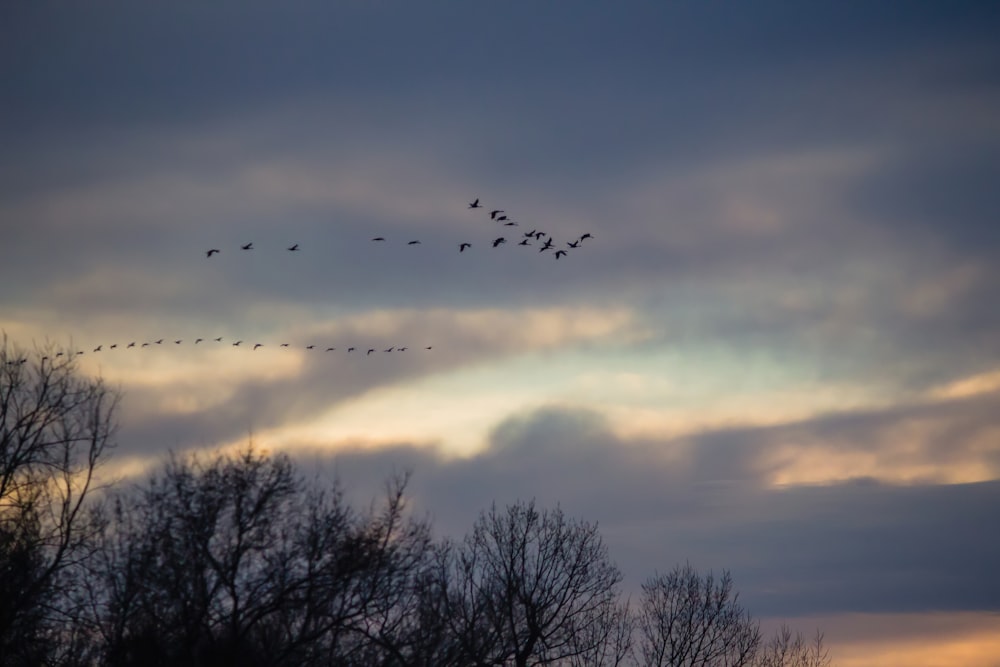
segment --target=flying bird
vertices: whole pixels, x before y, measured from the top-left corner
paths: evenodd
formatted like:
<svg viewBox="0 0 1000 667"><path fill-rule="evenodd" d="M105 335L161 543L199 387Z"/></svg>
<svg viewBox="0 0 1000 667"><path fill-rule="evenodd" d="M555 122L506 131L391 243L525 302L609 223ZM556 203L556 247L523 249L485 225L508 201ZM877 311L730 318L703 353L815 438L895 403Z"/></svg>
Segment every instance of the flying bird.
<svg viewBox="0 0 1000 667"><path fill-rule="evenodd" d="M130 342L127 346L127 348L132 348L134 347L136 343L133 341L134 342Z"/></svg>
<svg viewBox="0 0 1000 667"><path fill-rule="evenodd" d="M428 346L424 349L429 350L433 349L432 348L432 346Z"/></svg>
<svg viewBox="0 0 1000 667"><path fill-rule="evenodd" d="M387 352L392 352L394 348L394 346L389 348L383 351Z"/></svg>
<svg viewBox="0 0 1000 667"><path fill-rule="evenodd" d="M504 223L504 226L520 226L518 225L520 224L515 221L509 221Z"/></svg>
<svg viewBox="0 0 1000 667"><path fill-rule="evenodd" d="M331 347L329 347L325 349L326 352L333 351L337 348Z"/></svg>
<svg viewBox="0 0 1000 667"><path fill-rule="evenodd" d="M402 352L407 350L409 348L405 347L401 347L397 349L399 350L398 351Z"/></svg>
<svg viewBox="0 0 1000 667"><path fill-rule="evenodd" d="M180 344L182 343L182 339L174 340L175 344Z"/></svg>
<svg viewBox="0 0 1000 667"><path fill-rule="evenodd" d="M595 238L589 233L585 233L580 237L580 241L590 238Z"/></svg>
<svg viewBox="0 0 1000 667"><path fill-rule="evenodd" d="M99 345L95 348L94 348L93 352L100 352L102 349L102 345Z"/></svg>
<svg viewBox="0 0 1000 667"><path fill-rule="evenodd" d="M528 239L524 239L517 244L519 245L524 246L528 246L532 245L528 242Z"/></svg>
<svg viewBox="0 0 1000 667"><path fill-rule="evenodd" d="M311 350L315 348L315 345L309 345L304 349Z"/></svg>
<svg viewBox="0 0 1000 667"><path fill-rule="evenodd" d="M546 233L542 231L539 231L535 233L535 238L539 240L544 236L546 236Z"/></svg>
<svg viewBox="0 0 1000 667"><path fill-rule="evenodd" d="M355 349L355 347L349 347L348 350L348 352L353 352Z"/></svg>
<svg viewBox="0 0 1000 667"><path fill-rule="evenodd" d="M506 243L506 239L502 237L498 237L500 238L495 239L492 244L492 247L495 248L502 244Z"/></svg>
<svg viewBox="0 0 1000 667"><path fill-rule="evenodd" d="M279 345L281 346L279 347L289 347L289 343L283 343Z"/></svg>
<svg viewBox="0 0 1000 667"><path fill-rule="evenodd" d="M547 239L544 245L546 249L553 247L553 242L551 237Z"/></svg>
<svg viewBox="0 0 1000 667"><path fill-rule="evenodd" d="M479 198L476 198L473 202L469 204L469 208L480 208L482 207L480 203L479 202Z"/></svg>
<svg viewBox="0 0 1000 667"><path fill-rule="evenodd" d="M579 239L578 241L572 242L567 242L568 247L573 248L578 248L580 243Z"/></svg>
<svg viewBox="0 0 1000 667"><path fill-rule="evenodd" d="M263 346L262 344L258 343L254 345L253 350L254 351L259 348Z"/></svg>
<svg viewBox="0 0 1000 667"><path fill-rule="evenodd" d="M253 249L253 244L254 243L250 242L246 244L241 246L242 251L243 250L249 250Z"/></svg>
<svg viewBox="0 0 1000 667"><path fill-rule="evenodd" d="M222 342L222 337L218 337L214 339L217 342Z"/></svg>
<svg viewBox="0 0 1000 667"><path fill-rule="evenodd" d="M538 233L537 230L532 230L532 231L524 233L524 237L529 238L533 238Z"/></svg>
<svg viewBox="0 0 1000 667"><path fill-rule="evenodd" d="M561 257L567 255L567 251L563 250L557 250L555 253L555 257L557 260Z"/></svg>
<svg viewBox="0 0 1000 667"><path fill-rule="evenodd" d="M115 349L117 348L117 344L114 344L110 345L109 349Z"/></svg>
<svg viewBox="0 0 1000 667"><path fill-rule="evenodd" d="M422 243L418 240L408 241L407 245L415 245L420 244Z"/></svg>
<svg viewBox="0 0 1000 667"><path fill-rule="evenodd" d="M490 215L491 219L496 219L496 216L501 213L504 213L505 211L498 209L490 211Z"/></svg>
<svg viewBox="0 0 1000 667"><path fill-rule="evenodd" d="M380 236L370 239L373 241L385 241L385 238Z"/></svg>
<svg viewBox="0 0 1000 667"><path fill-rule="evenodd" d="M64 354L63 352L59 352L55 355L57 358L63 356Z"/></svg>
<svg viewBox="0 0 1000 667"><path fill-rule="evenodd" d="M151 344L147 342L143 342L145 343L142 343L141 347L146 347L150 345Z"/></svg>
<svg viewBox="0 0 1000 667"><path fill-rule="evenodd" d="M197 338L194 342L196 345L204 340L202 338Z"/></svg>
<svg viewBox="0 0 1000 667"><path fill-rule="evenodd" d="M163 339L159 339L155 341L156 345L157 343L158 345L163 343Z"/></svg>
<svg viewBox="0 0 1000 667"><path fill-rule="evenodd" d="M293 252L299 251L299 244L297 243L292 246L288 247L287 250Z"/></svg>
<svg viewBox="0 0 1000 667"><path fill-rule="evenodd" d="M235 342L231 345L236 346L238 346L244 341L240 340Z"/></svg>
<svg viewBox="0 0 1000 667"><path fill-rule="evenodd" d="M375 351L376 350L369 348L371 349L368 349L366 356L369 355Z"/></svg>
<svg viewBox="0 0 1000 667"><path fill-rule="evenodd" d="M471 247L471 243L461 243L459 247L460 248L460 252L464 252L465 249Z"/></svg>
<svg viewBox="0 0 1000 667"><path fill-rule="evenodd" d="M206 251L206 257L211 258L213 255L221 252L221 250L212 248Z"/></svg>

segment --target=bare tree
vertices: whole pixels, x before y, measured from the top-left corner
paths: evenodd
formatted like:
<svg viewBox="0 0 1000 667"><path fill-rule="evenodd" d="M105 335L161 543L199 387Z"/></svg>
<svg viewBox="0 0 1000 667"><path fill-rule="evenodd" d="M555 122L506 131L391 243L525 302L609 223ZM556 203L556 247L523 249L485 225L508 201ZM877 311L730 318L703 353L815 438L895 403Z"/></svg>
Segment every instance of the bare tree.
<svg viewBox="0 0 1000 667"><path fill-rule="evenodd" d="M712 573L702 576L689 565L675 567L670 573L654 575L643 584L641 604L638 614L638 658L644 667L739 667L751 665L761 641L759 626L738 602L738 594L734 592L730 574L724 571L717 581Z"/></svg>
<svg viewBox="0 0 1000 667"><path fill-rule="evenodd" d="M533 502L510 505L503 511L494 506L477 521L472 532L455 551L451 597L452 624L472 664L525 666L564 663L581 656L596 655L613 632L621 573L610 561L596 525L567 519L561 510L539 511Z"/></svg>
<svg viewBox="0 0 1000 667"><path fill-rule="evenodd" d="M118 395L99 379L80 376L72 354L54 352L52 348L27 353L4 340L0 344L0 582L0 662L13 665L18 660L37 661L36 647L56 643L50 633L58 631L64 614L72 613L61 604L72 599L64 589L68 570L89 554L88 544L96 528L84 506L94 489L96 471L112 451Z"/></svg>
<svg viewBox="0 0 1000 667"><path fill-rule="evenodd" d="M753 667L830 667L831 663L829 652L824 645L824 634L818 630L811 642L805 640L801 633L793 633L789 627L783 625L761 648L753 663Z"/></svg>

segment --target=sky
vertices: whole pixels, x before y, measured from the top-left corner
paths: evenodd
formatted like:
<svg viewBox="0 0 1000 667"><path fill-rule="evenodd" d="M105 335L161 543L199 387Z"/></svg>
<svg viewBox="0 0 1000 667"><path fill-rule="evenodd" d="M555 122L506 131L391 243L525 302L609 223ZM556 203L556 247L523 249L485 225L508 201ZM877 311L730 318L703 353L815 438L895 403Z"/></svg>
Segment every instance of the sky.
<svg viewBox="0 0 1000 667"><path fill-rule="evenodd" d="M996 665L1000 649L1000 417L1000 47L1000 8L990 2L669 2L386 0L55 3L0 4L0 331L21 347L56 345L81 350L80 367L124 393L113 473L125 480L161 464L169 453L256 445L337 475L357 498L371 498L393 471L412 470L411 501L443 535L462 535L489 504L532 498L598 524L630 587L679 563L732 572L742 602L769 627L785 622L809 635L820 626L837 665Z"/></svg>

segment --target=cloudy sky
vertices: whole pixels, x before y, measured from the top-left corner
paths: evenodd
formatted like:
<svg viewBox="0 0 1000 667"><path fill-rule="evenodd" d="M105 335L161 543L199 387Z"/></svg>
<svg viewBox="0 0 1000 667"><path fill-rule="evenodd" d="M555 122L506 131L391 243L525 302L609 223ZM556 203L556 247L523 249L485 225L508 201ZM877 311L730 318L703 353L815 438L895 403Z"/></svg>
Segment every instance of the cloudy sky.
<svg viewBox="0 0 1000 667"><path fill-rule="evenodd" d="M0 330L23 348L49 343L82 349L81 366L125 391L115 469L125 477L162 462L167 452L256 444L334 471L359 497L370 497L393 470L413 468L412 497L443 534L461 534L488 504L532 497L599 524L630 586L686 559L702 570L729 568L747 606L767 623L824 629L838 665L993 665L1000 652L1000 306L1000 48L1000 9L988 2L485 2L393 1L233 2L4 3L0 10ZM555 249L517 245L532 229L547 233ZM517 226L489 220L495 207Z"/></svg>

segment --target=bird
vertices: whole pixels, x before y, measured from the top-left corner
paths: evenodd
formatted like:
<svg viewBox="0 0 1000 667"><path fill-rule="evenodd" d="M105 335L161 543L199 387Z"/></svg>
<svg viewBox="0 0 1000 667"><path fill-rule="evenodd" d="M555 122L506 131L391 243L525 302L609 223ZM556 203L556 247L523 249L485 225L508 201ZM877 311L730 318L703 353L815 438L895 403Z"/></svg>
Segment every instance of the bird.
<svg viewBox="0 0 1000 667"><path fill-rule="evenodd" d="M528 246L532 245L528 242L528 239L524 239L517 244L519 245L524 246Z"/></svg>
<svg viewBox="0 0 1000 667"><path fill-rule="evenodd" d="M515 221L509 221L504 223L504 226L520 226L518 225L520 224Z"/></svg>
<svg viewBox="0 0 1000 667"><path fill-rule="evenodd" d="M241 246L242 251L243 250L249 250L253 249L253 245L252 242L250 242L246 244Z"/></svg>
<svg viewBox="0 0 1000 667"><path fill-rule="evenodd" d="M549 245L543 245L539 250L539 252L543 252L551 249L553 247Z"/></svg>
<svg viewBox="0 0 1000 667"><path fill-rule="evenodd" d="M130 342L127 346L127 348L132 348L134 347L136 343L133 341L134 342Z"/></svg>
<svg viewBox="0 0 1000 667"><path fill-rule="evenodd" d="M375 351L376 350L369 348L371 349L368 349L366 356L369 355Z"/></svg>
<svg viewBox="0 0 1000 667"><path fill-rule="evenodd" d="M235 346L239 346L243 341L242 340L238 340L231 345Z"/></svg>
<svg viewBox="0 0 1000 667"><path fill-rule="evenodd" d="M174 340L175 344L180 344L182 343L182 339Z"/></svg>
<svg viewBox="0 0 1000 667"><path fill-rule="evenodd" d="M315 345L309 345L304 349L311 350L315 348Z"/></svg>
<svg viewBox="0 0 1000 667"><path fill-rule="evenodd" d="M206 257L211 258L213 255L221 252L221 250L213 248L206 251Z"/></svg>
<svg viewBox="0 0 1000 667"><path fill-rule="evenodd" d="M578 248L580 243L579 239L578 241L572 242L567 242L567 245L571 248Z"/></svg>
<svg viewBox="0 0 1000 667"><path fill-rule="evenodd" d="M299 244L297 243L287 248L288 251L294 252L299 251Z"/></svg>
<svg viewBox="0 0 1000 667"><path fill-rule="evenodd" d="M279 345L281 346L279 347L289 347L289 343L283 343Z"/></svg>
<svg viewBox="0 0 1000 667"><path fill-rule="evenodd" d="M502 215L497 217L496 216L495 220L501 222L508 220L508 216L504 215Z"/></svg>
<svg viewBox="0 0 1000 667"><path fill-rule="evenodd" d="M490 215L491 219L496 219L496 216L501 213L504 213L505 211L498 209L490 211Z"/></svg>
<svg viewBox="0 0 1000 667"><path fill-rule="evenodd" d="M163 339L159 339L155 341L156 345L157 343L158 345L163 343Z"/></svg>
<svg viewBox="0 0 1000 667"><path fill-rule="evenodd" d="M41 359L42 363L43 362L50 359L49 358L48 356L43 356Z"/></svg>
<svg viewBox="0 0 1000 667"><path fill-rule="evenodd" d="M356 348L354 347L349 347L347 351L349 352L353 352Z"/></svg>
<svg viewBox="0 0 1000 667"><path fill-rule="evenodd" d="M194 342L196 345L204 340L202 338L197 338Z"/></svg>
<svg viewBox="0 0 1000 667"><path fill-rule="evenodd" d="M581 241L585 239L592 238L590 239L594 238L590 233L586 233L582 235L579 240Z"/></svg>
<svg viewBox="0 0 1000 667"><path fill-rule="evenodd" d="M383 351L387 352L392 352L394 348L394 346L389 348Z"/></svg>
<svg viewBox="0 0 1000 667"><path fill-rule="evenodd" d="M567 255L567 251L563 250L557 250L555 253L555 257L557 260L561 257Z"/></svg>
<svg viewBox="0 0 1000 667"><path fill-rule="evenodd" d="M373 241L385 241L385 238L380 236L370 239Z"/></svg>
<svg viewBox="0 0 1000 667"><path fill-rule="evenodd" d="M146 347L150 345L151 344L147 342L143 342L145 343L142 343L141 347Z"/></svg>
<svg viewBox="0 0 1000 667"><path fill-rule="evenodd" d="M63 356L64 354L63 352L59 352L55 355L57 358Z"/></svg>
<svg viewBox="0 0 1000 667"><path fill-rule="evenodd" d="M405 347L401 347L397 349L399 350L398 351L402 352L407 350L409 348Z"/></svg>
<svg viewBox="0 0 1000 667"><path fill-rule="evenodd" d="M418 240L408 241L407 245L415 245L420 244L422 243Z"/></svg>
<svg viewBox="0 0 1000 667"><path fill-rule="evenodd" d="M529 238L533 238L538 232L537 230L533 230L528 232L524 233L524 237Z"/></svg>
<svg viewBox="0 0 1000 667"><path fill-rule="evenodd" d="M331 347L329 347L325 349L326 352L333 351L337 348Z"/></svg>
<svg viewBox="0 0 1000 667"><path fill-rule="evenodd" d="M93 352L100 352L102 349L102 345L99 345L95 348L94 348Z"/></svg>
<svg viewBox="0 0 1000 667"><path fill-rule="evenodd" d="M506 239L502 237L498 237L500 238L495 239L492 244L492 247L495 248L504 243L506 243Z"/></svg>
<svg viewBox="0 0 1000 667"><path fill-rule="evenodd" d="M432 346L428 346L424 349L429 350L433 349L432 348Z"/></svg>
<svg viewBox="0 0 1000 667"><path fill-rule="evenodd" d="M473 202L469 204L469 208L480 208L482 207L480 203L479 202L479 198L476 198Z"/></svg>
<svg viewBox="0 0 1000 667"><path fill-rule="evenodd" d="M85 353L82 351L77 351L76 354L78 355L82 355Z"/></svg>
<svg viewBox="0 0 1000 667"><path fill-rule="evenodd" d="M535 233L535 238L539 240L543 237L547 235L544 231L539 231Z"/></svg>
<svg viewBox="0 0 1000 667"><path fill-rule="evenodd" d="M117 344L114 344L110 345L109 349L115 349L117 348Z"/></svg>
<svg viewBox="0 0 1000 667"><path fill-rule="evenodd" d="M218 337L214 339L217 342L222 342L222 337Z"/></svg>
<svg viewBox="0 0 1000 667"><path fill-rule="evenodd" d="M258 343L254 345L253 350L254 351L259 348L262 347L263 347L263 345L259 343Z"/></svg>
<svg viewBox="0 0 1000 667"><path fill-rule="evenodd" d="M544 247L547 249L553 247L553 242L551 237L546 240Z"/></svg>
<svg viewBox="0 0 1000 667"><path fill-rule="evenodd" d="M471 247L471 243L464 242L466 243L461 243L459 246L460 252L464 252L465 249Z"/></svg>

